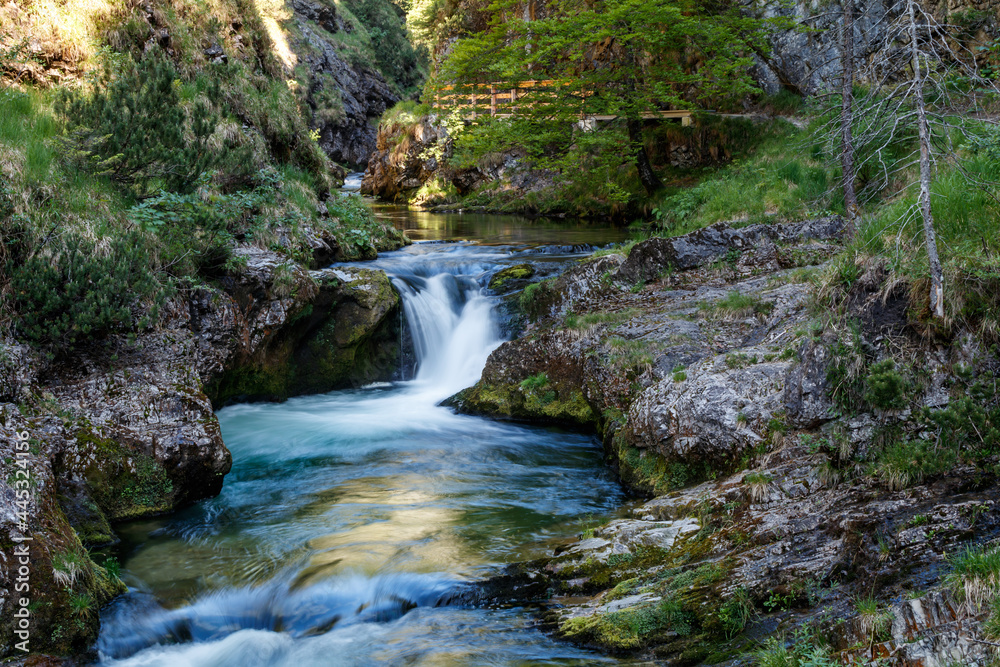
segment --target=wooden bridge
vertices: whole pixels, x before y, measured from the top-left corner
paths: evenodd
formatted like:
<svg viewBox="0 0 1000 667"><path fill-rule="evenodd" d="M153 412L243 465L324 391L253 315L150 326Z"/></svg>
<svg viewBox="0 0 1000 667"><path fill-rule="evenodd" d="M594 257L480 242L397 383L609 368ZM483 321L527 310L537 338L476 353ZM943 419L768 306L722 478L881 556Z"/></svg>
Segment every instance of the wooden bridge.
<svg viewBox="0 0 1000 667"><path fill-rule="evenodd" d="M508 118L515 115L520 105L533 107L541 103L552 103L558 99L558 89L562 86L567 85L554 80L531 80L522 82L516 87L502 89L496 84L471 84L458 87L450 85L442 87L435 95L432 107L444 109L469 109L468 118L474 121L481 115L502 118ZM642 119L680 119L683 126L691 125L693 112L689 110L649 110L641 114ZM591 127L597 122L615 120L618 116L614 115L588 114L580 113L580 126ZM581 102L594 93L584 92L580 98Z"/></svg>

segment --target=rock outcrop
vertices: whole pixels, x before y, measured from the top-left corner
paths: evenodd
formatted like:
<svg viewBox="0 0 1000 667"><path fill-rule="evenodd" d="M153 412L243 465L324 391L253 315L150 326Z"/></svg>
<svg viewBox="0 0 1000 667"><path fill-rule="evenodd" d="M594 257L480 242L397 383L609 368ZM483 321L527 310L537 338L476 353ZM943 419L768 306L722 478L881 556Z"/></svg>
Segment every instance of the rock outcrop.
<svg viewBox="0 0 1000 667"><path fill-rule="evenodd" d="M552 174L527 167L522 153L516 150L491 155L473 166L458 168L449 166L453 145L446 126L432 114L402 122L388 122L379 126L376 150L371 156L363 177L361 192L388 200L404 200L421 207L448 206L463 197L488 187L492 197L514 199L552 187Z"/></svg>
<svg viewBox="0 0 1000 667"><path fill-rule="evenodd" d="M363 168L376 148L376 126L383 113L400 99L372 64L367 65L344 58L334 35L344 33L350 26L338 15L335 4L321 0L292 0L291 5L297 30L293 42L300 64L307 68L308 75L300 77L312 126L319 131L319 143L328 156L336 162L355 168Z"/></svg>
<svg viewBox="0 0 1000 667"><path fill-rule="evenodd" d="M551 557L511 568L495 582L520 600L549 605L543 616L550 629L563 637L671 664L743 664L763 636L788 637L807 627L846 663L872 665L887 655L904 667L953 664L986 665L992 648L982 642L986 609L960 605L942 582L951 555L971 545L1000 544L1000 485L989 467L961 460L920 478L922 438L933 440L930 422L912 422L921 405L938 409L962 398L961 382L947 369L976 369L989 379L998 362L964 338L951 347L928 347L910 329L885 289L885 267L874 262L853 285L842 306L856 323L839 332L836 319L818 307L814 279L837 248L844 223L838 218L819 218L792 225L714 226L685 236L639 242L627 256L612 254L585 261L557 277L531 285L520 298L533 323L522 337L501 345L491 356L479 382L452 399L464 411L504 418L563 423L597 430L624 484L653 499L630 510L630 516L586 530L579 541L556 549ZM898 381L886 359L903 346L927 376L901 403L872 393ZM844 394L861 368L888 375L856 379L868 392L848 409ZM877 455L910 437L912 444L899 469Z"/></svg>
<svg viewBox="0 0 1000 667"><path fill-rule="evenodd" d="M773 93L784 88L803 94L812 94L838 87L841 69L842 25L840 10L832 11L809 2L797 1L793 3L769 6L764 11L765 18L786 20L797 26L808 25L810 30L792 29L777 31L770 36L771 48L769 53L759 56L753 75L767 92ZM856 4L854 23L854 54L858 64L870 62L875 58L886 57L873 55L876 50L890 51L892 45L885 43L895 34L893 24L906 12L906 4L884 0L867 0ZM975 3L957 0L948 3L931 0L920 3L942 24L955 28L966 49L971 44L989 42L996 29L1000 5L993 0Z"/></svg>
<svg viewBox="0 0 1000 667"><path fill-rule="evenodd" d="M0 492L4 508L0 518L0 543L27 545L31 610L31 650L63 654L88 650L96 636L99 605L121 589L121 582L90 559L86 547L115 542L114 522L165 512L218 492L232 463L212 408L235 398L280 399L296 393L323 390L390 377L395 359L384 339L398 340L398 297L384 273L365 269L309 271L274 252L244 246L233 253L245 260L245 268L220 280L223 288L199 288L169 301L157 326L130 339L121 335L53 360L12 340L0 340ZM15 590L20 565L5 546L0 562L0 641L6 657L14 651L13 618L22 594Z"/></svg>

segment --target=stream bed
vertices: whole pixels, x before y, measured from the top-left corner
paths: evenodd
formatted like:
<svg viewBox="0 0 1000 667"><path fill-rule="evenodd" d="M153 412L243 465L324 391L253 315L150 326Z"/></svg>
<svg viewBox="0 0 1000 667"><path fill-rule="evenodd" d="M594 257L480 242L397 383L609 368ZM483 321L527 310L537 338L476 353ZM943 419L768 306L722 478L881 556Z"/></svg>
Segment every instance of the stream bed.
<svg viewBox="0 0 1000 667"><path fill-rule="evenodd" d="M412 379L268 404L234 405L217 412L234 464L220 495L169 516L123 525L120 569L131 590L104 610L98 649L102 664L163 666L352 665L589 665L616 661L549 637L535 628L528 609L474 607L461 592L505 564L547 555L553 547L608 516L625 501L620 487L603 462L600 445L593 436L459 415L438 403L477 380L490 352L502 342L494 298L483 289L491 275L502 266L529 261L549 271L623 235L620 231L581 224L548 223L505 217L419 214L383 207L381 213L420 242L364 265L386 270L401 294L416 361Z"/></svg>

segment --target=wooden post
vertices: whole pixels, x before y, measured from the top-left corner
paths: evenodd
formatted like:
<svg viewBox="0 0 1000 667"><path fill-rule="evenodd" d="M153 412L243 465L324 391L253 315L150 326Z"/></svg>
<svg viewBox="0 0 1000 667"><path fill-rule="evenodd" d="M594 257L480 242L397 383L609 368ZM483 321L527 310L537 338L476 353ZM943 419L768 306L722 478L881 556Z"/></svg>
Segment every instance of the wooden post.
<svg viewBox="0 0 1000 667"><path fill-rule="evenodd" d="M687 127L691 125L692 121L691 115L689 114L687 115L682 116L682 127Z"/></svg>
<svg viewBox="0 0 1000 667"><path fill-rule="evenodd" d="M516 106L517 94L517 87L510 89L511 112L512 115L516 113L517 105Z"/></svg>
<svg viewBox="0 0 1000 667"><path fill-rule="evenodd" d="M473 84L473 87L471 95L472 117L474 121L477 117L477 110L476 105L477 103L476 84Z"/></svg>
<svg viewBox="0 0 1000 667"><path fill-rule="evenodd" d="M495 85L491 84L491 115L496 117L497 109L497 91Z"/></svg>

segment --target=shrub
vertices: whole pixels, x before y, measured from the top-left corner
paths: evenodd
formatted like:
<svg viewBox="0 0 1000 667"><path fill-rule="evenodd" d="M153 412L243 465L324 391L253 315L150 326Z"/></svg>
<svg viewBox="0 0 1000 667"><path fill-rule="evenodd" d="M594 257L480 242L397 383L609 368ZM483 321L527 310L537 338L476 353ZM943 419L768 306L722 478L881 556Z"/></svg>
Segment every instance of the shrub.
<svg viewBox="0 0 1000 667"><path fill-rule="evenodd" d="M1000 596L1000 548L979 546L967 548L948 558L953 570L945 578L946 583L960 599L966 602L972 612L977 613L984 608L993 605Z"/></svg>
<svg viewBox="0 0 1000 667"><path fill-rule="evenodd" d="M915 484L919 484L928 478L943 474L954 466L958 457L955 449L935 442L918 439L906 439L892 444L879 454L876 466L877 474L890 490L900 490Z"/></svg>
<svg viewBox="0 0 1000 667"><path fill-rule="evenodd" d="M725 297L714 303L699 303L699 309L709 317L732 321L738 321L753 316L765 316L771 313L774 308L774 303L763 300L755 295L742 293L737 290L731 290Z"/></svg>
<svg viewBox="0 0 1000 667"><path fill-rule="evenodd" d="M173 275L215 275L230 259L233 234L245 231L261 208L274 200L275 190L279 182L273 171L265 170L258 174L258 185L253 191L240 191L228 195L198 191L186 194L162 192L131 208L128 213L130 218L144 229L155 233L162 243L161 261ZM206 186L210 174L196 180L196 185Z"/></svg>
<svg viewBox="0 0 1000 667"><path fill-rule="evenodd" d="M138 233L130 233L112 240L108 249L104 251L85 239L70 236L61 241L46 254L37 252L20 265L8 264L14 307L18 314L17 333L25 339L58 349L71 348L79 342L98 339L110 333L134 330L138 326L146 326L151 318L155 317L166 292L150 269L150 258L143 239ZM150 307L145 316L133 317L133 309L141 301L149 301Z"/></svg>
<svg viewBox="0 0 1000 667"><path fill-rule="evenodd" d="M885 411L892 410L899 410L906 407L907 402L906 397L908 385L905 379L896 369L894 360L888 359L872 365L865 380L866 387L864 395L865 400L874 408Z"/></svg>
<svg viewBox="0 0 1000 667"><path fill-rule="evenodd" d="M521 382L520 384L521 390L530 391L546 387L549 383L549 379L545 373L540 373L536 375L530 376Z"/></svg>
<svg viewBox="0 0 1000 667"><path fill-rule="evenodd" d="M161 188L182 192L190 191L195 178L220 160L223 149L211 149L209 139L215 129L216 120L204 103L197 101L190 105L181 104L177 68L158 50L154 50L137 64L124 58L114 65L106 61L90 94L75 88L64 88L56 98L56 109L65 116L72 132L63 146L66 157L88 170L107 175L113 181L129 188L141 199Z"/></svg>

